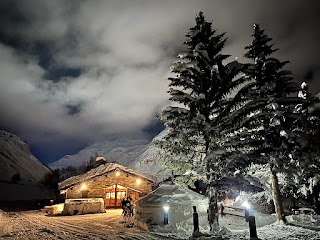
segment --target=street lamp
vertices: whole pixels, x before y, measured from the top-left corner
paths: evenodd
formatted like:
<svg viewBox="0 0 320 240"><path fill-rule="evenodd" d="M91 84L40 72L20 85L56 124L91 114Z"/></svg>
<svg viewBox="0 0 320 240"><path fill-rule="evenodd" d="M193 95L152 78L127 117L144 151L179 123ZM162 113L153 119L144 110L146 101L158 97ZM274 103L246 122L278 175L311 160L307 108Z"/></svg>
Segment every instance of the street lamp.
<svg viewBox="0 0 320 240"><path fill-rule="evenodd" d="M245 206L245 219L249 224L250 239L257 239L257 234L256 227L255 218L256 217L252 216L252 212L250 213L249 214L249 210L253 211L253 209L250 204L249 204L247 200L245 200L242 205L244 208Z"/></svg>
<svg viewBox="0 0 320 240"><path fill-rule="evenodd" d="M249 209L251 207L248 201L246 199L242 204L242 206L246 208L247 209Z"/></svg>
<svg viewBox="0 0 320 240"><path fill-rule="evenodd" d="M245 217L246 221L248 221L249 215L249 210L251 206L250 205L248 201L246 199L242 204L243 207L245 207Z"/></svg>
<svg viewBox="0 0 320 240"><path fill-rule="evenodd" d="M164 207L163 205L164 213L164 225L167 225L168 223L168 215L169 207L170 206L166 205Z"/></svg>

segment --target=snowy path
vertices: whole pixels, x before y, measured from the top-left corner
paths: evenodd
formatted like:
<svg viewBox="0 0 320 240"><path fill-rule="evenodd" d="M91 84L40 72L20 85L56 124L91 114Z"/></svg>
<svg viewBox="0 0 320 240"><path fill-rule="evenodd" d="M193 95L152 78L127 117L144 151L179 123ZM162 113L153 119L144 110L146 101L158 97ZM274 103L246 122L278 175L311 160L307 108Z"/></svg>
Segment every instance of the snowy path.
<svg viewBox="0 0 320 240"><path fill-rule="evenodd" d="M147 232L139 228L127 228L121 221L121 210L108 210L107 213L99 214L93 214L73 216L47 216L40 211L31 211L11 213L5 213L0 219L0 239L49 239L98 239L124 239L147 240L170 239L175 239Z"/></svg>
<svg viewBox="0 0 320 240"><path fill-rule="evenodd" d="M51 240L59 239L68 240L78 239L81 240L86 239L93 240L106 239L115 240L119 239L126 240L150 240L173 239L180 239L176 237L168 237L153 233L147 232L137 227L127 228L122 222L121 210L108 210L107 213L99 214L94 214L71 216L46 216L42 211L32 211L4 213L0 214L0 239L7 240L11 240L15 239L20 240L40 240L44 239ZM270 224L257 229L259 239L264 240L288 240L286 239L295 240L320 240L320 232L318 231L287 225ZM244 240L249 239L249 235L248 230L228 230L221 234L202 236L198 240L210 240L214 239L219 240Z"/></svg>

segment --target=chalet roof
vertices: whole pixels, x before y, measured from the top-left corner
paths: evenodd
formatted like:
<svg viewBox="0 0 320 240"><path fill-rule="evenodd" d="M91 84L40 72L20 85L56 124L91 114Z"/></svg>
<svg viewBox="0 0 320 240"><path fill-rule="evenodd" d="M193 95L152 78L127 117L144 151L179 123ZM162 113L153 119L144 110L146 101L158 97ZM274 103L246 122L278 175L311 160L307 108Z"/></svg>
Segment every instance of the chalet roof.
<svg viewBox="0 0 320 240"><path fill-rule="evenodd" d="M75 185L81 184L83 182L103 176L115 171L119 171L132 176L138 177L143 180L151 183L155 183L157 180L156 178L150 175L145 175L137 172L129 168L123 166L117 163L106 163L108 164L101 165L83 174L71 177L59 183L59 189L61 190L69 188Z"/></svg>

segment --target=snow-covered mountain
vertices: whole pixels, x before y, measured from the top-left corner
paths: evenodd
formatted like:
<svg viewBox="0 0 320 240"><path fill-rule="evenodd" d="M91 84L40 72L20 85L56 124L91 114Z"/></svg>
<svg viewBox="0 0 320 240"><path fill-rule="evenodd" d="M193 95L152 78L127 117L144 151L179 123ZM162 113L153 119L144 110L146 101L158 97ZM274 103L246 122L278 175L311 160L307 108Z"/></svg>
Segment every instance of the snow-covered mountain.
<svg viewBox="0 0 320 240"><path fill-rule="evenodd" d="M142 173L150 174L157 177L160 180L170 175L171 171L167 170L163 158L163 154L159 148L153 145L154 141L163 137L166 132L165 129L151 141L146 135L138 138L125 138L113 137L93 144L73 155L67 155L57 161L50 163L49 167L53 169L71 166L77 167L89 162L91 157L93 157L97 155L106 157L107 161L116 161L125 166L129 167Z"/></svg>
<svg viewBox="0 0 320 240"><path fill-rule="evenodd" d="M149 136L143 136L128 138L121 138L114 136L107 139L103 141L97 142L83 149L77 153L73 155L67 155L60 159L56 161L49 164L49 167L53 169L59 168L63 168L68 166L72 166L77 167L89 162L91 157L95 157L97 155L106 157L107 162L116 161L125 166L131 165L129 164L136 160L147 148L150 141Z"/></svg>
<svg viewBox="0 0 320 240"><path fill-rule="evenodd" d="M11 133L4 131L0 130L0 181L11 181L12 176L16 174L20 174L21 183L39 182L43 177L46 173L50 172L50 169L41 163L29 150L28 145L24 142L17 136Z"/></svg>
<svg viewBox="0 0 320 240"><path fill-rule="evenodd" d="M168 131L164 130L154 138L148 145L144 152L133 161L129 164L129 167L142 173L145 173L150 174L156 177L157 177L158 181L160 181L167 178L172 175L171 174L171 170L165 165L164 156L163 150L154 145L154 142L164 137L167 132Z"/></svg>
<svg viewBox="0 0 320 240"><path fill-rule="evenodd" d="M41 198L43 197L42 190L38 188L39 181L43 178L46 173L50 172L50 169L41 163L29 150L28 145L17 136L8 132L0 130L0 185L1 189L0 194L0 200L23 200Z"/></svg>

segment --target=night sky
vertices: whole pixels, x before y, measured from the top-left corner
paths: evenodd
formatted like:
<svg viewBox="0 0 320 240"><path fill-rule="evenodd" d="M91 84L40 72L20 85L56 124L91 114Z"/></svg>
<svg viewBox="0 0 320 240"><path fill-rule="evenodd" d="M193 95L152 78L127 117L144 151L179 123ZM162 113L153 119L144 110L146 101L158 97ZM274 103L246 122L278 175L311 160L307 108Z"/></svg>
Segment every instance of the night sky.
<svg viewBox="0 0 320 240"><path fill-rule="evenodd" d="M170 65L179 51L183 49L182 43L189 28L194 26L194 18L199 11L203 11L208 21L213 21L213 25L220 33L225 32L228 39L227 45L223 52L231 55L230 60L236 59L243 61L244 47L251 43L252 23L260 23L268 35L274 39L275 47L280 49L275 55L281 60L288 60L292 62L286 67L293 71L296 82L308 81L312 93L320 93L320 44L320 5L319 1L286 0L276 1L267 0L263 1L251 0L167 1L133 0L97 1L93 0L83 1L53 1L49 0L27 1L0 0L0 128L17 134L30 145L33 152L42 162L47 163L74 152L93 142L104 138L111 134L125 135L138 134L145 132L151 135L161 130L161 125L154 118L168 103L167 86Z"/></svg>

